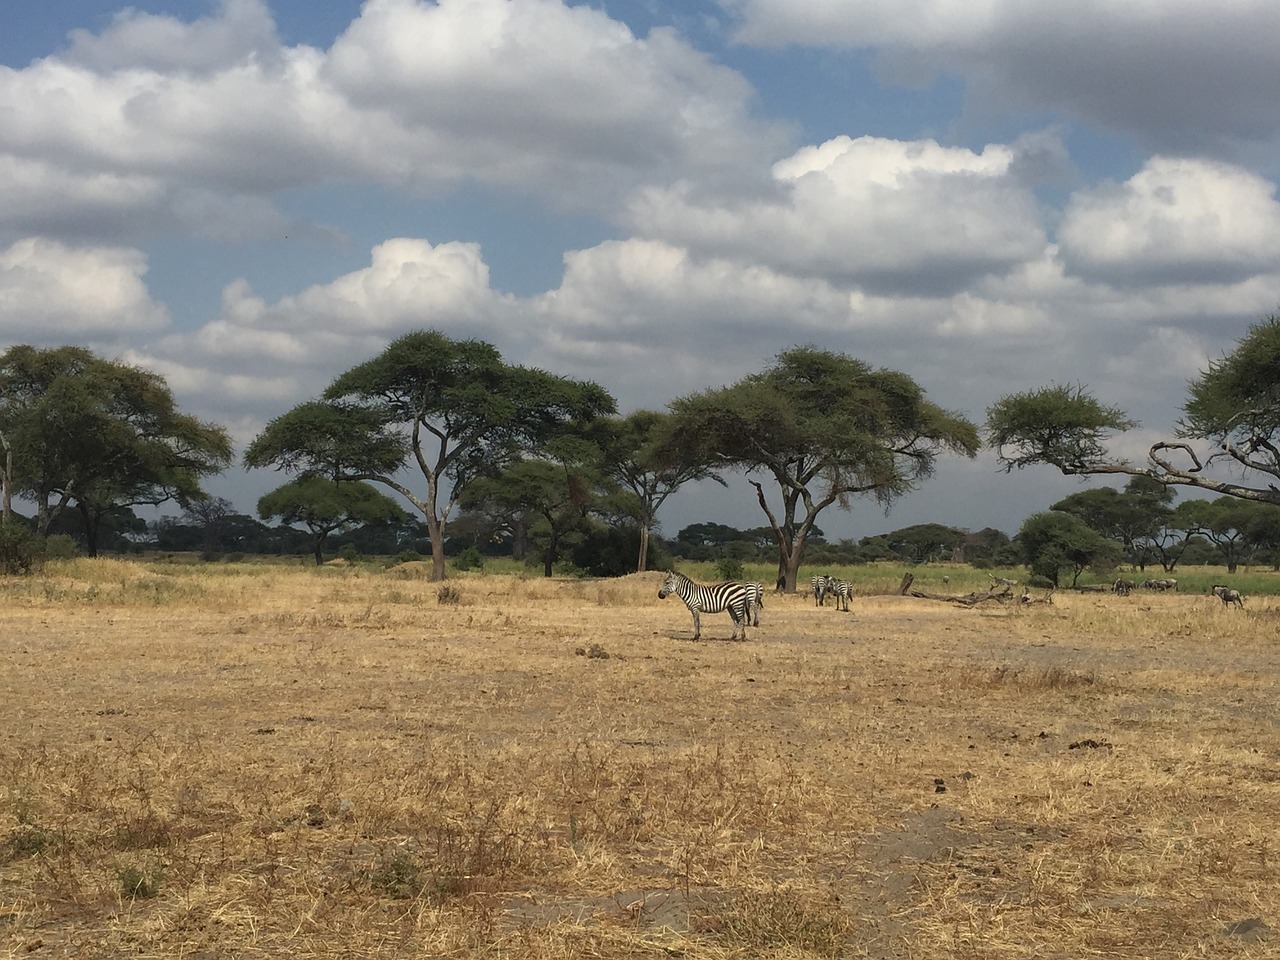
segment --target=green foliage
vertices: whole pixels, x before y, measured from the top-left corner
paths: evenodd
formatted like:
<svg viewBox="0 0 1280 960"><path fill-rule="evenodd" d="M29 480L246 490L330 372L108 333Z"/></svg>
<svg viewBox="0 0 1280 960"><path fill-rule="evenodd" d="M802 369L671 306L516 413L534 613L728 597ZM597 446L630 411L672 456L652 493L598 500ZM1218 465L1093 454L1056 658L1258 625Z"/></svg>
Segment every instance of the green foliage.
<svg viewBox="0 0 1280 960"><path fill-rule="evenodd" d="M723 557L716 562L717 574L721 580L742 580L744 576L744 566L740 559L733 557Z"/></svg>
<svg viewBox="0 0 1280 960"><path fill-rule="evenodd" d="M483 570L486 561L478 549L473 545L466 548L453 558L453 564L456 570L465 572Z"/></svg>
<svg viewBox="0 0 1280 960"><path fill-rule="evenodd" d="M1047 388L1006 396L988 409L986 429L987 443L995 448L1000 462L1009 470L1039 463L1054 464L1066 473L1088 472L1106 460L1105 442L1113 432L1128 430L1138 425L1116 408L1103 405L1088 394L1082 386L1054 385Z"/></svg>
<svg viewBox="0 0 1280 960"><path fill-rule="evenodd" d="M770 506L762 484L756 489L792 579L811 528L820 512L833 503L848 509L854 496L869 496L885 506L932 474L937 456L946 450L973 457L980 445L976 427L958 414L948 412L927 400L922 389L906 374L874 368L847 355L807 346L784 351L769 368L729 386L674 400L675 434L681 443L713 462L769 476L776 480L781 511Z"/></svg>
<svg viewBox="0 0 1280 960"><path fill-rule="evenodd" d="M80 550L74 539L66 534L53 534L46 538L44 548L44 555L47 560L70 559L80 555Z"/></svg>
<svg viewBox="0 0 1280 960"><path fill-rule="evenodd" d="M44 562L44 541L23 522L16 520L0 523L0 573L7 575L28 575L39 570Z"/></svg>
<svg viewBox="0 0 1280 960"><path fill-rule="evenodd" d="M1181 431L1184 436L1213 439L1218 442L1253 448L1248 453L1262 456L1269 468L1277 465L1277 451L1258 445L1264 441L1269 442L1280 428L1280 317L1270 316L1253 327L1230 354L1213 363L1189 384L1189 398L1185 405Z"/></svg>
<svg viewBox="0 0 1280 960"><path fill-rule="evenodd" d="M361 560L361 555L357 546L353 543L348 542L341 545L336 553L338 558L350 563L355 563Z"/></svg>
<svg viewBox="0 0 1280 960"><path fill-rule="evenodd" d="M1023 524L1019 532L1018 539L1024 553L1024 560L1032 573L1058 585L1063 571L1070 572L1073 587L1086 567L1101 575L1113 568L1120 555L1120 547L1090 528L1082 521L1067 513L1049 511L1032 515Z"/></svg>
<svg viewBox="0 0 1280 960"><path fill-rule="evenodd" d="M97 357L82 347L40 349L20 344L0 355L0 436L13 457L12 490L30 497L37 505L37 532L44 534L66 504L74 505L84 519L90 554L97 553L97 530L107 516L133 504L156 504L172 499L184 504L203 495L200 478L221 471L231 460L231 440L223 428L181 413L164 379L157 374Z"/></svg>

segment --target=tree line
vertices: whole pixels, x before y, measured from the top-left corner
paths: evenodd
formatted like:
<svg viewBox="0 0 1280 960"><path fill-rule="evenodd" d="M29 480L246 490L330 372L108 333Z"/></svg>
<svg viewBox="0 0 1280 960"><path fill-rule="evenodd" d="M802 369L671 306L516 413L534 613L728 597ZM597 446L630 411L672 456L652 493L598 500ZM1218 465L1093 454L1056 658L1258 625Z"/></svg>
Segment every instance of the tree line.
<svg viewBox="0 0 1280 960"><path fill-rule="evenodd" d="M1111 559L1176 564L1184 552L1207 541L1232 565L1271 547L1267 509L1280 504L1280 489L1253 476L1280 478L1279 424L1280 320L1265 319L1194 381L1173 437L1152 446L1145 465L1109 457L1107 441L1137 424L1079 386L1057 386L1005 396L988 409L984 433L962 414L938 407L911 377L815 346L795 346L736 383L673 399L665 410L618 415L615 399L600 385L505 362L494 345L426 329L403 335L378 355L340 374L321 394L273 418L242 454L243 467L278 469L286 481L258 502L258 517L306 527L317 562L327 538L360 525L404 525L408 503L424 531L434 577L442 580L450 537L469 536L478 553L483 542L508 542L515 555L537 554L547 572L587 542L597 551L633 550L633 567L642 570L653 560L657 511L679 488L692 481L724 482L729 471L745 474L764 521L753 539L776 561L780 583L793 590L807 546L828 551L816 521L832 504L847 510L861 498L885 508L930 477L940 455L974 456L985 441L1009 471L1047 463L1068 474L1127 474L1127 488L1090 490L1029 519L1017 536L1024 561L1060 575ZM119 525L135 506L173 503L195 515L212 502L201 483L232 465L232 447L225 428L181 413L162 377L75 347L12 347L0 356L0 473L6 530L15 495L35 505L34 535L44 538L72 513L92 554L103 529ZM868 539L858 556L885 550L898 555L1011 558L1012 545L927 523L896 544ZM1183 486L1217 492L1219 501L1189 500L1171 507L1172 488ZM1224 479L1207 468L1224 461L1241 479Z"/></svg>

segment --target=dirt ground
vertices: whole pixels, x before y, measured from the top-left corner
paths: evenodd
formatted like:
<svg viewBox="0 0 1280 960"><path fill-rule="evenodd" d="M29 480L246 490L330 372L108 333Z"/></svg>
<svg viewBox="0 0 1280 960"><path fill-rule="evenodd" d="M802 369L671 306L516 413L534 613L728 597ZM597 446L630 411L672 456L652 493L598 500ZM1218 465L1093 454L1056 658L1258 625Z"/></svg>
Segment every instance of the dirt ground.
<svg viewBox="0 0 1280 960"><path fill-rule="evenodd" d="M84 563L0 594L0 947L14 957L278 957L1265 957L1279 952L1279 612L1264 598L1237 612L1201 595L1059 595L1051 605L986 604L973 610L921 599L858 595L849 614L772 593L747 643L731 643L728 616L704 616L701 643L679 599L657 600L658 574L598 582L479 577L455 580L456 602L441 602L439 586L393 571L174 572Z"/></svg>

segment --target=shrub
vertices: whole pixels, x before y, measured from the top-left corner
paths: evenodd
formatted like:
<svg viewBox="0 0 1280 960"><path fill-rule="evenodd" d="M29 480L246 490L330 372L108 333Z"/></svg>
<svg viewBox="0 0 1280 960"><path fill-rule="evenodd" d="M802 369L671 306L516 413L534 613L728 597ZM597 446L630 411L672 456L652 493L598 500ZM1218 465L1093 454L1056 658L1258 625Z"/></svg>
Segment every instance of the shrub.
<svg viewBox="0 0 1280 960"><path fill-rule="evenodd" d="M348 542L342 544L336 553L337 557L351 563L355 563L361 559L361 555L358 549L354 543Z"/></svg>
<svg viewBox="0 0 1280 960"><path fill-rule="evenodd" d="M744 576L744 567L742 561L735 557L723 557L716 562L716 570L719 577L723 580L741 580Z"/></svg>
<svg viewBox="0 0 1280 960"><path fill-rule="evenodd" d="M74 538L67 534L54 534L47 538L44 545L44 553L45 559L72 559L80 554L79 547Z"/></svg>
<svg viewBox="0 0 1280 960"><path fill-rule="evenodd" d="M454 559L454 567L459 571L483 570L485 562L477 547L473 545L461 551Z"/></svg>
<svg viewBox="0 0 1280 960"><path fill-rule="evenodd" d="M418 562L424 559L423 555L413 549L405 549L395 556L394 561L396 563Z"/></svg>
<svg viewBox="0 0 1280 960"><path fill-rule="evenodd" d="M44 558L44 543L29 527L18 521L0 522L0 573L8 575L28 575L41 568Z"/></svg>
<svg viewBox="0 0 1280 960"><path fill-rule="evenodd" d="M437 602L441 605L456 605L460 603L461 599L461 592L456 586L445 584L440 587L437 592Z"/></svg>

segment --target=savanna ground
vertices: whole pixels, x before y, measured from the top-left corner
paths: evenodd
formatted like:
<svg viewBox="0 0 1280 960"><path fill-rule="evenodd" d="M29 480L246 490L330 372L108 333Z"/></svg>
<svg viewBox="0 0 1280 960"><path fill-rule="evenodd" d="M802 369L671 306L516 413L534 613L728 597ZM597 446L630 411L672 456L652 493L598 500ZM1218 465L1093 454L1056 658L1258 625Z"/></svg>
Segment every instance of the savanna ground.
<svg viewBox="0 0 1280 960"><path fill-rule="evenodd" d="M0 956L251 958L261 957L758 958L1265 957L1280 948L1280 760L1276 599L1251 597L1239 612L1202 593L1057 594L1053 604L960 606L890 595L898 577L850 570L859 587L852 614L772 592L748 643L729 643L728 616L704 616L704 643L690 643L691 619L679 599L657 600L658 573L601 582L469 575L449 580L450 596L415 570L70 560L36 577L0 581ZM942 593L960 590L923 572L917 584Z"/></svg>

